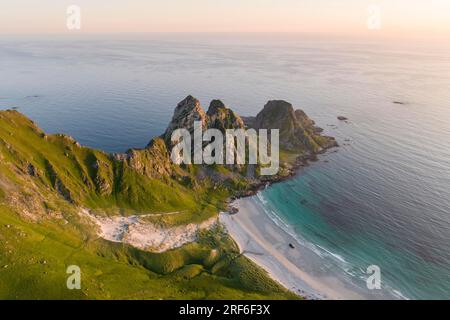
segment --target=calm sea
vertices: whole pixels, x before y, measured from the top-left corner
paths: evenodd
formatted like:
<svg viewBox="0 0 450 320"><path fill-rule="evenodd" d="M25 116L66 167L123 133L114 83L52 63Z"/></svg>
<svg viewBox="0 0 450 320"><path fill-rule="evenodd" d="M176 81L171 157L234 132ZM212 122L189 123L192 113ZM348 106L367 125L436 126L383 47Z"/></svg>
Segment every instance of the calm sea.
<svg viewBox="0 0 450 320"><path fill-rule="evenodd" d="M336 137L341 145L337 152L327 154L292 180L270 187L256 198L271 217L297 238L309 252L304 265L318 274L338 276L356 290L364 292L367 266L376 265L381 268L382 290L366 292L368 297L393 298L450 298L450 46L446 43L426 41L405 41L333 38L299 35L157 35L134 35L19 37L0 37L0 109L16 108L30 117L48 132L62 132L73 136L83 144L112 152L121 152L131 147L144 147L151 138L163 132L177 103L189 94L196 95L207 109L210 99L219 98L241 115L254 115L271 99L284 99L307 112L327 133ZM349 117L349 123L338 122L337 115Z"/></svg>

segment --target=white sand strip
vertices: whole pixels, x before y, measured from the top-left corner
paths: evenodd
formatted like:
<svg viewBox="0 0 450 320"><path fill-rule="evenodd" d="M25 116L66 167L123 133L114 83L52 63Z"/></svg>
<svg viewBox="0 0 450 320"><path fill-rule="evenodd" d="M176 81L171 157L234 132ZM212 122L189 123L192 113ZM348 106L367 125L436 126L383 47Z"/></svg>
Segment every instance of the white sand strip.
<svg viewBox="0 0 450 320"><path fill-rule="evenodd" d="M163 228L141 219L143 216L134 216L124 217L120 216L108 217L102 217L93 215L88 210L82 209L81 214L97 224L99 228L98 235L102 238L109 241L125 243L142 250L158 253L173 249L178 248L188 243L196 241L200 230L211 228L217 222L217 218L214 217L198 224L193 223L186 225L168 228Z"/></svg>

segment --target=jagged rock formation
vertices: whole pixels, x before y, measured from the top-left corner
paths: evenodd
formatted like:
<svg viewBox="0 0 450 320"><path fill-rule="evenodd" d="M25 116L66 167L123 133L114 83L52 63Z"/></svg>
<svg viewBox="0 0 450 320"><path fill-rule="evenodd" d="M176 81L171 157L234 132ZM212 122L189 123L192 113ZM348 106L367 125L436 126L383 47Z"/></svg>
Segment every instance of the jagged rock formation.
<svg viewBox="0 0 450 320"><path fill-rule="evenodd" d="M201 121L204 130L208 128L220 129L223 133L226 129L240 129L244 128L265 129L280 129L280 146L286 150L295 151L305 151L313 153L318 153L327 148L337 145L334 138L321 136L322 129L315 126L314 121L309 118L302 110L294 110L292 104L281 100L277 100L269 101L261 112L255 117L248 117L242 118L230 109L220 100L212 100L206 114L199 101L191 96L189 96L179 103L175 110L172 120L163 136L168 146L170 147L170 139L173 131L180 128L184 128L192 132L194 121Z"/></svg>
<svg viewBox="0 0 450 320"><path fill-rule="evenodd" d="M212 100L207 113L202 109L199 100L190 95L177 105L172 120L163 136L152 140L145 149L132 149L125 153L110 155L103 152L80 146L73 138L65 135L47 135L31 121L16 111L0 111L0 183L14 191L2 196L17 205L22 194L35 195L27 197L35 199L33 207L42 208L41 216L48 212L55 197L65 201L70 204L94 207L124 207L132 209L183 209L183 206L194 208L201 203L199 189L206 194L209 189L223 188L230 194L247 189L254 190L260 181L257 166L230 165L221 167L197 166L178 166L173 164L170 158L171 143L170 139L173 131L179 128L184 128L193 131L195 121L201 121L204 129L213 128L221 130L251 127L257 129L280 129L280 148L293 152L303 159L321 152L325 149L337 145L333 138L322 136L312 120L301 110L294 111L292 105L284 101L269 101L261 112L255 117L242 118L219 100ZM291 159L283 159L282 167L286 163L288 170L281 170L278 176L263 179L274 181L280 177L293 174L294 166Z"/></svg>
<svg viewBox="0 0 450 320"><path fill-rule="evenodd" d="M200 104L200 101L190 95L178 104L175 110L171 121L168 126L165 133L163 134L163 138L169 146L171 143L171 136L174 130L181 128L184 128L188 130L192 133L194 130L194 121L202 121L202 127L205 131L208 126L207 116Z"/></svg>
<svg viewBox="0 0 450 320"><path fill-rule="evenodd" d="M206 113L197 99L191 96L188 96L178 104L175 110L171 121L162 137L169 147L171 146L171 134L177 129L184 128L193 133L195 121L201 121L203 130L210 128L220 129L223 133L227 129L233 129L244 128L244 121L235 113L231 109L227 108L223 102L219 100L215 100L211 101L210 106L207 113Z"/></svg>
<svg viewBox="0 0 450 320"><path fill-rule="evenodd" d="M127 152L126 163L135 171L150 178L158 179L171 176L173 172L170 160L170 155L164 140L155 137L148 145L145 149L140 150L132 149Z"/></svg>
<svg viewBox="0 0 450 320"><path fill-rule="evenodd" d="M223 132L227 129L244 129L244 123L240 116L236 114L230 109L226 107L222 101L218 100L213 100L210 104L207 114L208 118L208 127L218 129Z"/></svg>

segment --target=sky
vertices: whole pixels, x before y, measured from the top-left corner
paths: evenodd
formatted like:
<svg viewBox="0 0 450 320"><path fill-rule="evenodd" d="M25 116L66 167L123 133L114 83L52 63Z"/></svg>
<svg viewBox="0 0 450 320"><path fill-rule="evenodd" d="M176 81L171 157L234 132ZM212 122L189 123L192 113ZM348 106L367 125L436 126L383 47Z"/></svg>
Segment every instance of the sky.
<svg viewBox="0 0 450 320"><path fill-rule="evenodd" d="M0 21L0 33L7 34L23 33L28 34L40 34L73 32L90 33L147 32L295 32L349 34L360 34L368 32L376 32L387 35L404 34L412 34L436 36L450 36L450 0L125 0L1 0ZM71 5L77 5L81 10L81 30L69 30L66 25L67 15L66 8ZM370 23L374 17L380 22L375 29ZM367 9L374 4L379 10L379 20L378 13Z"/></svg>

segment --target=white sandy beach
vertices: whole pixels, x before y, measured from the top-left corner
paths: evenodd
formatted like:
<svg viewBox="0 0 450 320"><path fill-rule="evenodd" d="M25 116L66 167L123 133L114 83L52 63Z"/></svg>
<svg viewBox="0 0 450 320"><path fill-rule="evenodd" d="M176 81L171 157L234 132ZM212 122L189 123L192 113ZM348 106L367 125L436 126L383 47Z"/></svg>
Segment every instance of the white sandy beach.
<svg viewBox="0 0 450 320"><path fill-rule="evenodd" d="M263 212L257 207L251 198L237 200L232 204L239 208L239 213L232 215L225 213L221 213L220 220L225 226L230 234L237 243L246 256L266 270L272 278L280 283L290 290L309 299L362 299L362 297L356 293L345 288L344 284L334 277L318 277L306 272L300 268L302 257L296 240L279 227ZM295 248L289 247L289 243L294 244Z"/></svg>
<svg viewBox="0 0 450 320"><path fill-rule="evenodd" d="M98 236L108 241L124 243L145 251L160 253L169 250L177 248L197 240L198 232L201 230L208 229L217 223L217 218L213 217L198 224L194 223L176 227L164 228L143 220L147 215L122 217L124 216L102 217L93 215L86 209L79 210L81 215L88 218L98 226ZM178 213L173 213L164 213L167 215ZM156 216L159 214L154 214L151 216Z"/></svg>

